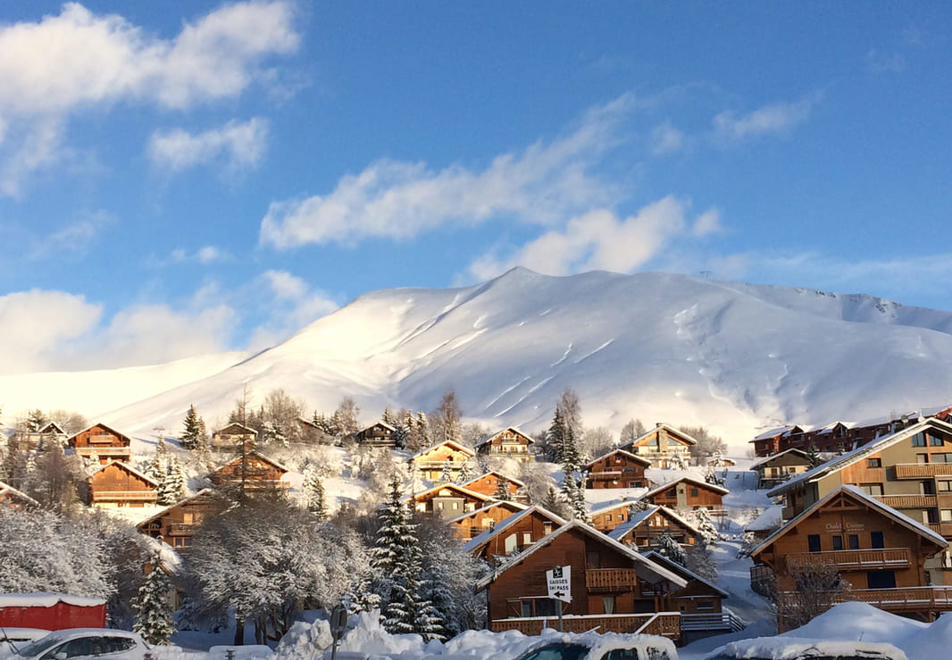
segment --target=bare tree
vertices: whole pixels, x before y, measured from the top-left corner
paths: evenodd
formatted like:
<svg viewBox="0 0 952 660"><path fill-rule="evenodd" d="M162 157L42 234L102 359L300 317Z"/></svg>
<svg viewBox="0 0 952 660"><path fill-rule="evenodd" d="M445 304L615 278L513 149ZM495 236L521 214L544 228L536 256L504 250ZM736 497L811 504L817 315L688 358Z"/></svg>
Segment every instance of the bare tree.
<svg viewBox="0 0 952 660"><path fill-rule="evenodd" d="M696 427L681 427L680 430L696 439L697 443L690 447L690 453L695 464L702 465L710 458L716 454L724 454L727 449L726 443L719 437L712 434L704 427L698 426Z"/></svg>
<svg viewBox="0 0 952 660"><path fill-rule="evenodd" d="M789 577L792 581L792 589L783 590L776 577L768 589L776 608L778 630L788 630L804 625L836 604L845 600L851 600L851 585L842 579L839 572L834 564L817 561L805 561L796 563L789 567Z"/></svg>
<svg viewBox="0 0 952 660"><path fill-rule="evenodd" d="M624 444L633 440L643 435L646 431L644 424L643 424L640 419L631 418L622 428L619 438L619 444Z"/></svg>
<svg viewBox="0 0 952 660"><path fill-rule="evenodd" d="M430 417L434 441L453 441L458 443L462 441L462 411L458 402L455 391L451 389L443 395L441 402L438 408Z"/></svg>

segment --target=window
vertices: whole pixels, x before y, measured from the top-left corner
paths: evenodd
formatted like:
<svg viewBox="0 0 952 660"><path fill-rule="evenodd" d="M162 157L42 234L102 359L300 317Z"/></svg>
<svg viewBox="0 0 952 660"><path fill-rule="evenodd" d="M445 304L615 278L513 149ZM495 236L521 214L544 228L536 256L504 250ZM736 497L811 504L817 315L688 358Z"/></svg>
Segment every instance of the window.
<svg viewBox="0 0 952 660"><path fill-rule="evenodd" d="M935 486L932 480L920 481L920 495L931 495L935 494Z"/></svg>
<svg viewBox="0 0 952 660"><path fill-rule="evenodd" d="M708 600L699 600L696 604L697 610L714 610L714 601Z"/></svg>
<svg viewBox="0 0 952 660"><path fill-rule="evenodd" d="M882 463L881 458L868 458L867 461L867 468L882 468Z"/></svg>
<svg viewBox="0 0 952 660"><path fill-rule="evenodd" d="M929 461L929 455L927 454L920 453L916 455L916 460L918 464L927 464Z"/></svg>
<svg viewBox="0 0 952 660"><path fill-rule="evenodd" d="M556 603L554 599L544 598L540 598L535 601L536 608L535 615L538 616L554 616L556 613Z"/></svg>
<svg viewBox="0 0 952 660"><path fill-rule="evenodd" d="M933 433L929 433L929 445L932 446L939 446L939 447L943 446L943 439L940 435Z"/></svg>
<svg viewBox="0 0 952 660"><path fill-rule="evenodd" d="M895 588L896 586L895 575L893 571L869 571L867 574L868 588L872 589Z"/></svg>
<svg viewBox="0 0 952 660"><path fill-rule="evenodd" d="M820 536L816 534L812 534L808 536L808 542L809 552L821 552Z"/></svg>
<svg viewBox="0 0 952 660"><path fill-rule="evenodd" d="M532 617L532 605L531 601L521 601L521 617Z"/></svg>
<svg viewBox="0 0 952 660"><path fill-rule="evenodd" d="M839 535L832 536L833 544L833 550L837 551L838 550L843 550L843 537Z"/></svg>
<svg viewBox="0 0 952 660"><path fill-rule="evenodd" d="M952 522L952 509L940 509L940 522Z"/></svg>
<svg viewBox="0 0 952 660"><path fill-rule="evenodd" d="M693 497L698 497L699 495L699 490L696 488L692 488L690 491L690 496Z"/></svg>
<svg viewBox="0 0 952 660"><path fill-rule="evenodd" d="M864 492L870 495L877 496L883 495L883 485L880 483L869 483L867 484L861 484L860 487Z"/></svg>
<svg viewBox="0 0 952 660"><path fill-rule="evenodd" d="M934 462L945 463L952 463L952 453L936 453L932 455L932 457Z"/></svg>
<svg viewBox="0 0 952 660"><path fill-rule="evenodd" d="M884 548L884 539L883 532L879 531L871 532L871 548Z"/></svg>
<svg viewBox="0 0 952 660"><path fill-rule="evenodd" d="M553 523L549 522L544 522L543 525L544 534L547 535L552 533L553 529Z"/></svg>
<svg viewBox="0 0 952 660"><path fill-rule="evenodd" d="M612 521L612 514L606 514L605 518L606 522L611 521Z"/></svg>
<svg viewBox="0 0 952 660"><path fill-rule="evenodd" d="M605 614L615 614L615 597L611 596L602 598L603 606L603 610Z"/></svg>
<svg viewBox="0 0 952 660"><path fill-rule="evenodd" d="M952 492L952 481L946 480L939 480L937 483L939 493L940 492Z"/></svg>
<svg viewBox="0 0 952 660"><path fill-rule="evenodd" d="M509 535L505 538L504 545L505 550L506 554L510 554L516 550L518 541L515 533Z"/></svg>
<svg viewBox="0 0 952 660"><path fill-rule="evenodd" d="M523 532L523 545L526 546L531 545L532 541L532 537L531 533L527 532Z"/></svg>
<svg viewBox="0 0 952 660"><path fill-rule="evenodd" d="M926 439L924 434L921 432L916 434L912 438L912 447L926 447Z"/></svg>
<svg viewBox="0 0 952 660"><path fill-rule="evenodd" d="M854 534L848 535L848 545L849 549L859 549L859 536Z"/></svg>

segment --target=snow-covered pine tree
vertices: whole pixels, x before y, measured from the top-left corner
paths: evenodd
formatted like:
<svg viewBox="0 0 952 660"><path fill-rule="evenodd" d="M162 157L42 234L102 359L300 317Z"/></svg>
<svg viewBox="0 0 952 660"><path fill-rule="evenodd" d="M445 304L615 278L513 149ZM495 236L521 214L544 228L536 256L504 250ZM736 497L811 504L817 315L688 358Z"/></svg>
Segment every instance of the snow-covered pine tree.
<svg viewBox="0 0 952 660"><path fill-rule="evenodd" d="M140 634L147 643L154 645L167 643L172 635L176 632L173 620L173 610L168 601L168 597L171 587L169 579L160 566L160 554L157 550L152 557L151 568L132 606L137 613L134 631Z"/></svg>
<svg viewBox="0 0 952 660"><path fill-rule="evenodd" d="M201 443L205 441L203 430L204 424L195 409L194 405L190 405L184 420L184 430L179 439L182 447L189 450L194 449Z"/></svg>
<svg viewBox="0 0 952 660"><path fill-rule="evenodd" d="M327 511L324 488L317 470L312 467L307 470L304 482L304 489L307 500L307 509L312 512L317 520L323 523L327 518Z"/></svg>
<svg viewBox="0 0 952 660"><path fill-rule="evenodd" d="M394 427L397 425L397 421L391 406L387 405L384 410L382 417L382 421L387 424Z"/></svg>
<svg viewBox="0 0 952 660"><path fill-rule="evenodd" d="M444 464L440 474L438 478L438 483L448 483L453 481L451 468L451 464L448 462L444 462Z"/></svg>
<svg viewBox="0 0 952 660"><path fill-rule="evenodd" d="M562 465L570 467L573 472L578 471L581 467L581 457L575 432L571 425L566 424L564 428L564 436L562 451Z"/></svg>
<svg viewBox="0 0 952 660"><path fill-rule="evenodd" d="M511 496L509 488L509 481L504 477L500 477L498 481L496 492L494 496L496 500L506 501L511 500Z"/></svg>
<svg viewBox="0 0 952 660"><path fill-rule="evenodd" d="M695 525L700 533L702 541L704 545L711 545L717 543L720 538L720 535L715 526L712 520L709 512L705 509L699 509L694 512Z"/></svg>
<svg viewBox="0 0 952 660"><path fill-rule="evenodd" d="M474 458L470 458L463 462L457 475L456 483L461 484L465 484L478 476L478 464Z"/></svg>
<svg viewBox="0 0 952 660"><path fill-rule="evenodd" d="M721 480L717 475L713 467L709 467L705 473L704 479L706 483L719 486L723 484Z"/></svg>
<svg viewBox="0 0 952 660"><path fill-rule="evenodd" d="M417 440L419 444L419 447L428 447L431 442L428 418L423 411L418 411L415 425L417 433Z"/></svg>
<svg viewBox="0 0 952 660"><path fill-rule="evenodd" d="M163 456L157 451L156 451L144 470L145 474L155 481L160 484L167 470L166 464Z"/></svg>
<svg viewBox="0 0 952 660"><path fill-rule="evenodd" d="M557 406L555 411L553 420L549 428L546 433L546 441L548 458L553 462L562 463L563 458L565 435L565 427L560 408Z"/></svg>
<svg viewBox="0 0 952 660"><path fill-rule="evenodd" d="M162 477L157 490L157 503L166 506L176 503L184 498L187 493L185 482L185 475L180 465L174 456L169 458L165 473Z"/></svg>
<svg viewBox="0 0 952 660"><path fill-rule="evenodd" d="M656 551L661 555L681 565L685 565L686 560L683 549L671 535L669 532L665 531L658 537Z"/></svg>
<svg viewBox="0 0 952 660"><path fill-rule="evenodd" d="M575 477L574 472L565 472L562 488L562 496L571 514L572 518L588 524L590 523L590 519L585 501L584 490L579 484Z"/></svg>
<svg viewBox="0 0 952 660"><path fill-rule="evenodd" d="M628 508L629 514L639 513L648 509L650 505L648 501L643 498L641 498L634 501Z"/></svg>

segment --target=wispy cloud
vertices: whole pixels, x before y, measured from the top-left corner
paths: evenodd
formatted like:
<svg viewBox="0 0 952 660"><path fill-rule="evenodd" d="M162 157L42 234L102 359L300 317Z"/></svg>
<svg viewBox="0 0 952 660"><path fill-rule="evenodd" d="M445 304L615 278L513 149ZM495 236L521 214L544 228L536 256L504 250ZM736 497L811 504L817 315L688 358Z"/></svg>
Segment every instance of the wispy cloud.
<svg viewBox="0 0 952 660"><path fill-rule="evenodd" d="M193 134L180 128L154 132L148 144L148 156L155 166L175 172L179 172L197 165L219 161L231 172L257 166L265 153L270 123L264 118L254 118L245 122L230 121L220 128Z"/></svg>
<svg viewBox="0 0 952 660"><path fill-rule="evenodd" d="M866 61L867 69L873 73L899 73L905 70L906 66L906 61L904 56L899 53L887 53L879 51L875 49L870 49L866 55Z"/></svg>
<svg viewBox="0 0 952 660"><path fill-rule="evenodd" d="M58 15L48 15L36 22L22 22L0 27L0 125L7 127L0 148L0 193L17 196L25 176L55 161L64 135L66 118L76 110L93 107L107 107L119 102L155 104L166 108L185 109L198 104L237 96L255 82L265 82L273 75L262 66L266 57L296 51L300 38L294 27L294 10L288 2L243 2L222 7L185 26L174 39L159 39L118 15L98 15L76 3L66 3Z"/></svg>
<svg viewBox="0 0 952 660"><path fill-rule="evenodd" d="M724 111L715 116L712 123L716 140L727 142L739 142L749 138L788 132L793 128L807 120L819 99L819 95L811 95L796 102L783 102L767 105L742 115L738 115L730 111Z"/></svg>
<svg viewBox="0 0 952 660"><path fill-rule="evenodd" d="M674 127L669 121L655 127L651 133L651 150L654 155L662 155L674 152L679 151L685 146L687 139L685 134L680 130Z"/></svg>
<svg viewBox="0 0 952 660"><path fill-rule="evenodd" d="M498 155L485 169L475 170L456 164L437 171L424 164L383 160L375 162L358 174L343 177L329 195L272 203L260 226L260 242L282 249L311 244L353 244L368 238L406 239L449 223L475 224L501 216L522 222L543 224L563 221L575 213L616 201L621 194L617 186L593 173L592 168L599 156L619 143L618 125L635 103L634 96L628 95L589 111L576 130L549 143L538 142L520 152Z"/></svg>

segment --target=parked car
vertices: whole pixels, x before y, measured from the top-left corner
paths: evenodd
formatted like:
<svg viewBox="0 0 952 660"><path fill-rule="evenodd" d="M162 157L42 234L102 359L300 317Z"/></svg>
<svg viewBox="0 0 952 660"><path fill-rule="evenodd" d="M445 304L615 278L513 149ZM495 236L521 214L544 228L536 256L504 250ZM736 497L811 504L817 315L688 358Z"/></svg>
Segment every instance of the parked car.
<svg viewBox="0 0 952 660"><path fill-rule="evenodd" d="M0 627L0 658L6 657L12 654L18 649L33 641L49 634L50 630L34 628L12 627Z"/></svg>
<svg viewBox="0 0 952 660"><path fill-rule="evenodd" d="M516 660L678 660L678 654L672 640L656 635L608 633L601 634L590 632L577 635L564 633L553 636L536 644L518 656Z"/></svg>
<svg viewBox="0 0 952 660"><path fill-rule="evenodd" d="M18 649L16 655L10 656L11 660L83 660L97 658L104 660L156 660L151 649L138 634L120 630L88 628L57 630Z"/></svg>
<svg viewBox="0 0 952 660"><path fill-rule="evenodd" d="M780 636L755 638L731 642L716 649L704 657L704 660L908 660L906 654L900 649L888 643L853 641L825 640Z"/></svg>

